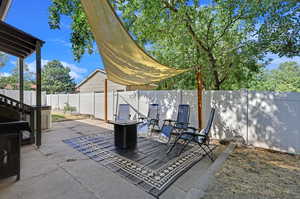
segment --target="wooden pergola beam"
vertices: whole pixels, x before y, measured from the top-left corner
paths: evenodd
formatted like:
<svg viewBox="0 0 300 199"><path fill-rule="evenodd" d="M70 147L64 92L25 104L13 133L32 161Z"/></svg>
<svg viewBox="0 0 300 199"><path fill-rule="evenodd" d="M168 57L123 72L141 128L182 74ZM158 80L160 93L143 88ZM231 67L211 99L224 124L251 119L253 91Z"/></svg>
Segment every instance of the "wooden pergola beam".
<svg viewBox="0 0 300 199"><path fill-rule="evenodd" d="M30 35L30 34L23 32L23 31L16 28L10 25L5 23L6 22L2 22L1 24L0 22L0 30L1 32L14 37L17 39L22 41L31 45L35 43L39 39L35 37Z"/></svg>
<svg viewBox="0 0 300 199"><path fill-rule="evenodd" d="M0 20L0 51L9 54L19 57L19 62L18 60L20 77L19 81L20 85L19 90L20 88L20 103L24 108L24 59L28 56L35 52L36 52L36 87L37 85L36 92L36 114L34 117L34 113L35 112L31 111L31 124L35 124L34 123L34 118L36 118L36 123L35 121L36 127L36 145L39 147L41 144L41 140L42 136L41 131L41 107L42 103L41 92L41 48L44 43L45 42L24 32ZM35 129L33 125L31 125L32 130L33 135ZM32 134L32 138L34 137Z"/></svg>
<svg viewBox="0 0 300 199"><path fill-rule="evenodd" d="M30 50L35 50L35 46L34 46L31 44L29 44L21 40L19 40L16 38L0 31L0 38L4 40L12 42L18 45L20 45L20 47Z"/></svg>
<svg viewBox="0 0 300 199"><path fill-rule="evenodd" d="M0 46L0 51L4 52L8 54L10 54L18 57L25 58L26 57L22 52L14 51L5 47L1 45Z"/></svg>
<svg viewBox="0 0 300 199"><path fill-rule="evenodd" d="M31 50L25 49L19 46L14 44L11 42L5 41L7 42L3 42L3 41L0 37L0 43L2 43L1 46L14 52L15 50L15 52L27 55L27 54L31 54L33 50Z"/></svg>
<svg viewBox="0 0 300 199"><path fill-rule="evenodd" d="M38 147L41 146L41 136L42 131L41 126L41 104L42 106L41 99L41 45L39 41L38 41L36 45L36 104L37 108L36 113L36 126L37 130L36 135L36 144Z"/></svg>
<svg viewBox="0 0 300 199"><path fill-rule="evenodd" d="M41 47L42 46L44 42L37 38L32 36L31 35L20 30L2 21L0 21L0 50L9 54L11 54L18 57L24 58L32 54L36 49L37 42L40 42Z"/></svg>
<svg viewBox="0 0 300 199"><path fill-rule="evenodd" d="M4 36L0 34L0 43L12 46L14 48L24 51L26 53L31 53L33 52L35 48L31 48L29 45L25 44L25 45L21 43L18 43L18 41L7 37L2 37Z"/></svg>
<svg viewBox="0 0 300 199"><path fill-rule="evenodd" d="M23 58L19 58L18 60L19 70L19 97L21 109L24 111L24 83L24 60ZM22 112L21 114L21 118L23 121L24 117L24 112Z"/></svg>

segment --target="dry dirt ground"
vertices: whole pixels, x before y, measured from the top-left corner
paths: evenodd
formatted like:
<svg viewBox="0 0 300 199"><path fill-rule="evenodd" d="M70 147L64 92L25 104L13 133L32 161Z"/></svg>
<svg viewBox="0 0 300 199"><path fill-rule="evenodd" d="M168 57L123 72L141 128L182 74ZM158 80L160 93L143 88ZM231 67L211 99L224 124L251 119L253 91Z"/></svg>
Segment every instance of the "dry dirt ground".
<svg viewBox="0 0 300 199"><path fill-rule="evenodd" d="M226 198L255 199L273 199L278 198L300 199L300 155L293 155L271 151L269 150L255 148L237 147L225 162L221 169L215 174L216 180L208 189L205 199L220 198Z"/></svg>

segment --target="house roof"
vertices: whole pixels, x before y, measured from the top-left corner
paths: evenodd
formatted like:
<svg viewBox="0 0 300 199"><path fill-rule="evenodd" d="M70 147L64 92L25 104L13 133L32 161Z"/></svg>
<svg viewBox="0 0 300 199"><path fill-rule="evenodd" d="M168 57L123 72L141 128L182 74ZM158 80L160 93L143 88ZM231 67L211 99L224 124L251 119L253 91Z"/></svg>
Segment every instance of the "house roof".
<svg viewBox="0 0 300 199"><path fill-rule="evenodd" d="M101 69L96 69L95 71L90 74L87 78L83 79L80 83L75 86L76 89L79 87L91 78L97 73L99 72L105 75L106 75L106 71ZM151 86L157 87L157 85L155 84L148 84Z"/></svg>
<svg viewBox="0 0 300 199"><path fill-rule="evenodd" d="M10 7L12 0L0 0L0 20L2 20L2 22L5 18Z"/></svg>
<svg viewBox="0 0 300 199"><path fill-rule="evenodd" d="M79 87L91 78L97 73L99 72L105 75L106 75L106 72L105 71L100 69L96 69L95 71L90 74L87 78L83 79L80 83L75 86L75 88L78 88Z"/></svg>
<svg viewBox="0 0 300 199"><path fill-rule="evenodd" d="M22 58L25 58L33 53L36 49L37 44L38 42L42 46L45 42L39 39L12 26L8 24L3 21L0 21L0 51Z"/></svg>

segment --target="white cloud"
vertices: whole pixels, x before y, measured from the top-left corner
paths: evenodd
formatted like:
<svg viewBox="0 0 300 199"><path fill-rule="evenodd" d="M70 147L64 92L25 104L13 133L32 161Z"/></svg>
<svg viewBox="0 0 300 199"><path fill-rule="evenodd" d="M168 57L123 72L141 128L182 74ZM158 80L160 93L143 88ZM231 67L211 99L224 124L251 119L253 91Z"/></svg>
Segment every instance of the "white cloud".
<svg viewBox="0 0 300 199"><path fill-rule="evenodd" d="M65 67L69 67L71 71L69 72L70 76L76 80L81 79L83 77L82 75L87 72L87 69L83 68L80 67L70 63L62 61L60 61L63 66ZM34 61L30 63L27 63L28 67L30 72L36 72L36 62ZM42 67L47 64L51 60L46 60L42 59Z"/></svg>
<svg viewBox="0 0 300 199"><path fill-rule="evenodd" d="M5 72L0 72L0 77L7 77L11 75L11 73Z"/></svg>
<svg viewBox="0 0 300 199"><path fill-rule="evenodd" d="M72 71L69 73L72 78L76 80L77 79L82 79L82 76L77 73L73 71Z"/></svg>

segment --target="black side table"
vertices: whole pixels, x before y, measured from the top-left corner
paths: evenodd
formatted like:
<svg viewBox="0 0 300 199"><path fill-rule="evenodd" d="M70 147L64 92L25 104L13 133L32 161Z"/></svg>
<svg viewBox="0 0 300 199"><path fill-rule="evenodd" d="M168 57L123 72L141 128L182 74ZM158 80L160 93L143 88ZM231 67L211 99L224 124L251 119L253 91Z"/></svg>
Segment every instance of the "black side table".
<svg viewBox="0 0 300 199"><path fill-rule="evenodd" d="M12 176L17 175L17 180L21 179L20 178L20 151L22 134L21 131L24 130L29 130L29 126L28 122L22 121L15 121L17 122L12 122L0 123L0 179Z"/></svg>
<svg viewBox="0 0 300 199"><path fill-rule="evenodd" d="M117 148L124 149L133 149L136 147L137 141L137 124L141 123L140 122L134 121L109 121L109 123L114 124L114 137L115 145Z"/></svg>

